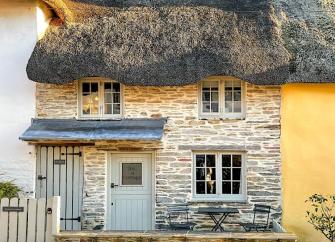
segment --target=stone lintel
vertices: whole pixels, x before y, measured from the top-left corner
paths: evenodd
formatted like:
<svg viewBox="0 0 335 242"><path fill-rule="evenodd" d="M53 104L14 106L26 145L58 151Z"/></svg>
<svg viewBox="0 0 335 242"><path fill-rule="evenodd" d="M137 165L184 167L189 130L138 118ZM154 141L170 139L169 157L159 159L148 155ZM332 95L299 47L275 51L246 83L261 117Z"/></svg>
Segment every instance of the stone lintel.
<svg viewBox="0 0 335 242"><path fill-rule="evenodd" d="M178 146L179 150L191 150L198 151L196 150L203 151L232 151L247 152L246 146L242 145L180 145Z"/></svg>

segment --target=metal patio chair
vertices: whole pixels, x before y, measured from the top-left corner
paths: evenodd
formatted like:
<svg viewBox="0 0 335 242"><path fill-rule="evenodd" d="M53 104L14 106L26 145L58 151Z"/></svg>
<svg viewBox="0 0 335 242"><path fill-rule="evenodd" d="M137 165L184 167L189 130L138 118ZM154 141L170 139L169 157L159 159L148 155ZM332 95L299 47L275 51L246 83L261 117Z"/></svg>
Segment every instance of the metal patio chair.
<svg viewBox="0 0 335 242"><path fill-rule="evenodd" d="M173 230L193 230L193 229L196 224L192 222L190 222L189 215L189 208L187 204L174 204L170 205L167 205L167 212L169 225L172 231Z"/></svg>
<svg viewBox="0 0 335 242"><path fill-rule="evenodd" d="M246 232L257 231L257 232L262 231L269 231L269 220L270 216L271 206L265 205L255 204L254 207L253 211L254 215L253 214L253 219L252 223L240 223L240 224L244 229ZM266 222L264 222L264 218L264 214L266 217ZM256 219L261 216L263 217L263 218L259 219Z"/></svg>

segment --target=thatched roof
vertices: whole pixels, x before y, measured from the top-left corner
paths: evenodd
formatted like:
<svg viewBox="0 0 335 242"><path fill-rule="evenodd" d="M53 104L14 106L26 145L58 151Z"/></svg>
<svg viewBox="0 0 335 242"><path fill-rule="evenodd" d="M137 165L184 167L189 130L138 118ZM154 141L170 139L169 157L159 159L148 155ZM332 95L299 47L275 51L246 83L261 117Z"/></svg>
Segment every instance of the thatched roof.
<svg viewBox="0 0 335 242"><path fill-rule="evenodd" d="M210 75L231 75L258 84L280 84L290 82L335 82L335 42L334 5L329 0L171 0L43 0L53 9L64 24L55 24L51 23L44 37L37 44L27 66L28 77L33 81L51 83L64 83L84 77L98 76L110 78L126 84L139 85L182 85L196 82Z"/></svg>

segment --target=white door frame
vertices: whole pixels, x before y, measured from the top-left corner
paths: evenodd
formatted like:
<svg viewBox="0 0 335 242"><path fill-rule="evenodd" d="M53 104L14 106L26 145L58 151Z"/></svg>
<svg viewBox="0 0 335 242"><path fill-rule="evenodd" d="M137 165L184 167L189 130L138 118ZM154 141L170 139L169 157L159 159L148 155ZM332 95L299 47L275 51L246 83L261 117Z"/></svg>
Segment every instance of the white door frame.
<svg viewBox="0 0 335 242"><path fill-rule="evenodd" d="M150 154L151 156L151 162L152 184L152 199L152 230L155 230L156 216L155 217L156 199L156 161L155 163L156 157L156 152L154 151L126 151L122 152L116 151L110 151L107 155L107 169L106 176L107 174L106 185L106 196L107 194L106 203L105 223L104 230L110 230L111 220L110 222L111 214L111 190L110 186L111 182L111 176L110 172L111 168L111 156L114 154Z"/></svg>

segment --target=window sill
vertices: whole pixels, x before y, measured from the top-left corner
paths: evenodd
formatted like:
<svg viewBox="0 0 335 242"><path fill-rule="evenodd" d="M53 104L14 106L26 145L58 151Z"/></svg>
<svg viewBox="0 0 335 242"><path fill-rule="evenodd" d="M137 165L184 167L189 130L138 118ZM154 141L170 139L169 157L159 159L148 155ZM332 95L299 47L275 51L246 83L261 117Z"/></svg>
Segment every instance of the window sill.
<svg viewBox="0 0 335 242"><path fill-rule="evenodd" d="M229 121L236 121L245 120L246 118L245 116L237 117L229 117L215 116L211 116L201 115L197 118L200 120L221 120L226 121L224 120Z"/></svg>
<svg viewBox="0 0 335 242"><path fill-rule="evenodd" d="M115 121L123 119L123 117L121 116L117 116L113 117L78 117L77 120L86 121L84 120L89 121L98 121L113 120L111 121L115 120Z"/></svg>

